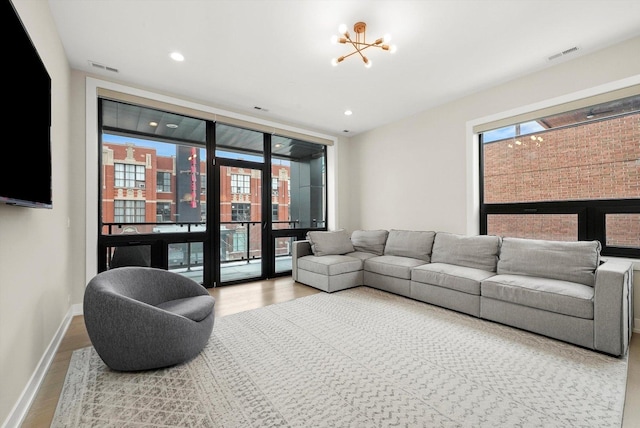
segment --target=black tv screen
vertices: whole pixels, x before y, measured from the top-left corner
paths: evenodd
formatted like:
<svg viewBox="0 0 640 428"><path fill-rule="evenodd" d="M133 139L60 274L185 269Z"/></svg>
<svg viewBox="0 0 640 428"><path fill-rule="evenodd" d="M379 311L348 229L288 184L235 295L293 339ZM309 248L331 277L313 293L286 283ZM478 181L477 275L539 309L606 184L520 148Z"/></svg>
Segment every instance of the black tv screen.
<svg viewBox="0 0 640 428"><path fill-rule="evenodd" d="M3 69L3 80L6 86L3 96L5 121L2 146L0 150L0 202L15 205L39 208L52 208L52 179L50 131L51 123L51 78L19 16L10 0L2 0L3 10L0 19L5 36L6 57L11 59Z"/></svg>

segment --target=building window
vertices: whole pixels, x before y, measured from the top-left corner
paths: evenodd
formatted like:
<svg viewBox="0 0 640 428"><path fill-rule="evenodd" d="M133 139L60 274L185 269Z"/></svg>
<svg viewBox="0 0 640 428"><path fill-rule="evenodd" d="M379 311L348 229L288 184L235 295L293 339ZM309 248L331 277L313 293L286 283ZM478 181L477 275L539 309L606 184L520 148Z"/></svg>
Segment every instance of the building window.
<svg viewBox="0 0 640 428"><path fill-rule="evenodd" d="M277 178L272 178L272 186L271 188L272 196L278 196L279 192L279 179Z"/></svg>
<svg viewBox="0 0 640 428"><path fill-rule="evenodd" d="M250 204L234 203L232 206L232 221L237 222L246 222L251 220Z"/></svg>
<svg viewBox="0 0 640 428"><path fill-rule="evenodd" d="M236 231L232 236L233 241L232 245L233 245L232 251L235 252L245 252L246 250L246 235L244 231Z"/></svg>
<svg viewBox="0 0 640 428"><path fill-rule="evenodd" d="M156 206L156 221L160 223L161 222L171 222L171 202L158 202Z"/></svg>
<svg viewBox="0 0 640 428"><path fill-rule="evenodd" d="M279 205L277 204L272 204L272 221L278 221L279 219Z"/></svg>
<svg viewBox="0 0 640 428"><path fill-rule="evenodd" d="M145 223L146 220L145 215L145 201L135 200L114 200L114 223Z"/></svg>
<svg viewBox="0 0 640 428"><path fill-rule="evenodd" d="M157 192L171 192L171 173L169 172L158 172L157 175Z"/></svg>
<svg viewBox="0 0 640 428"><path fill-rule="evenodd" d="M232 174L231 177L231 193L236 194L250 194L250 175Z"/></svg>
<svg viewBox="0 0 640 428"><path fill-rule="evenodd" d="M202 173L200 175L200 194L202 195L206 195L206 188L207 190L206 179L207 178L206 174Z"/></svg>
<svg viewBox="0 0 640 428"><path fill-rule="evenodd" d="M115 163L114 167L115 169L115 187L138 188L145 188L145 166L143 165L126 164L120 163Z"/></svg>
<svg viewBox="0 0 640 428"><path fill-rule="evenodd" d="M602 255L640 256L640 244L636 237L640 236L640 171L637 164L640 157L640 95L554 115L481 133L481 233L505 236L561 240L599 240L603 247Z"/></svg>

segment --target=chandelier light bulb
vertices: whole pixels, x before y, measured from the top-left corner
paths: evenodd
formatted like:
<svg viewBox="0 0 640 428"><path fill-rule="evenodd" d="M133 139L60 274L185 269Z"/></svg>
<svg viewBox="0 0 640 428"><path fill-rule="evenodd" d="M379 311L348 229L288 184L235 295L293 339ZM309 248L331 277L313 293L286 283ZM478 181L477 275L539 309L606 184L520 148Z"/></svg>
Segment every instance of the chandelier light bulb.
<svg viewBox="0 0 640 428"><path fill-rule="evenodd" d="M397 46L395 45L391 45L389 51L391 54L396 53L397 49Z"/></svg>
<svg viewBox="0 0 640 428"><path fill-rule="evenodd" d="M346 24L341 24L338 29L338 32L343 35L345 35L347 32L347 28Z"/></svg>
<svg viewBox="0 0 640 428"><path fill-rule="evenodd" d="M175 61L179 62L184 61L184 57L181 53L177 52L172 52L170 55L171 58Z"/></svg>
<svg viewBox="0 0 640 428"><path fill-rule="evenodd" d="M333 44L337 44L338 42L338 36L335 36L335 35L331 37L331 43Z"/></svg>
<svg viewBox="0 0 640 428"><path fill-rule="evenodd" d="M391 35L389 34L385 34L383 38L383 42L386 44L388 44L391 40Z"/></svg>
<svg viewBox="0 0 640 428"><path fill-rule="evenodd" d="M372 61L370 60L366 57L364 57L363 60L365 64L365 68L371 68L372 64Z"/></svg>
<svg viewBox="0 0 640 428"><path fill-rule="evenodd" d="M338 61L337 58L333 58L331 61L332 66L334 66L334 67L338 65Z"/></svg>

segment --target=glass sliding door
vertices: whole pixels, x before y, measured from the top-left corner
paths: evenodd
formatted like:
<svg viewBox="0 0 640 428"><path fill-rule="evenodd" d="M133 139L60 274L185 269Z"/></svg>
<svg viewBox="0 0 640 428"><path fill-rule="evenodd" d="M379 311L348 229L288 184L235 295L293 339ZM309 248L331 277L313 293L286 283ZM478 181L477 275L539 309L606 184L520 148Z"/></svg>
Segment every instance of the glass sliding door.
<svg viewBox="0 0 640 428"><path fill-rule="evenodd" d="M219 207L219 219L218 278L221 285L240 282L252 279L265 278L265 257L267 257L264 244L265 218L264 212L268 207L263 206L264 194L270 184L264 183L264 147L265 135L260 132L222 124L216 124L216 157L218 185L217 199Z"/></svg>
<svg viewBox="0 0 640 428"><path fill-rule="evenodd" d="M230 165L224 164L219 165L220 209L219 238L220 283L226 283L263 277L263 249L262 241L263 237L262 194L263 189L262 170L258 169L239 166L237 162Z"/></svg>

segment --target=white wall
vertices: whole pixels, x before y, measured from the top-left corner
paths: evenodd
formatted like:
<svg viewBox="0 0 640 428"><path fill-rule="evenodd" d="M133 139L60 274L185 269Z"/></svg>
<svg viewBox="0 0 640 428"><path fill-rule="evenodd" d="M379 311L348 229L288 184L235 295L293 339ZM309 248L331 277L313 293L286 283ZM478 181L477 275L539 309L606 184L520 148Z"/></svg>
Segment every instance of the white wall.
<svg viewBox="0 0 640 428"><path fill-rule="evenodd" d="M75 263L76 255L84 249L76 250L77 240L71 232L84 213L71 208L70 182L81 177L74 177L70 168L69 89L70 70L46 1L12 0L52 79L52 119L51 136L53 165L53 210L23 208L0 204L0 423L6 420L22 396L29 381L70 308L70 296L82 273L83 265ZM3 144L24 144L26 154L30 151L28 133L26 129L23 141L3 141ZM15 66L10 62L5 62L5 67ZM6 82L8 91L13 82ZM67 227L68 219L71 227Z"/></svg>
<svg viewBox="0 0 640 428"><path fill-rule="evenodd" d="M341 160L348 165L348 188L340 187L341 191L349 193L345 227L350 230L358 229L395 228L444 231L474 234L479 230L477 218L478 169L477 148L470 130L470 124L482 122L481 118L507 117L514 113L526 111L640 83L640 38L635 38L607 49L563 63L533 74L478 93L351 138ZM640 262L636 261L635 288L635 317L640 319ZM469 72L474 72L470 63ZM639 319L635 328L640 328Z"/></svg>

